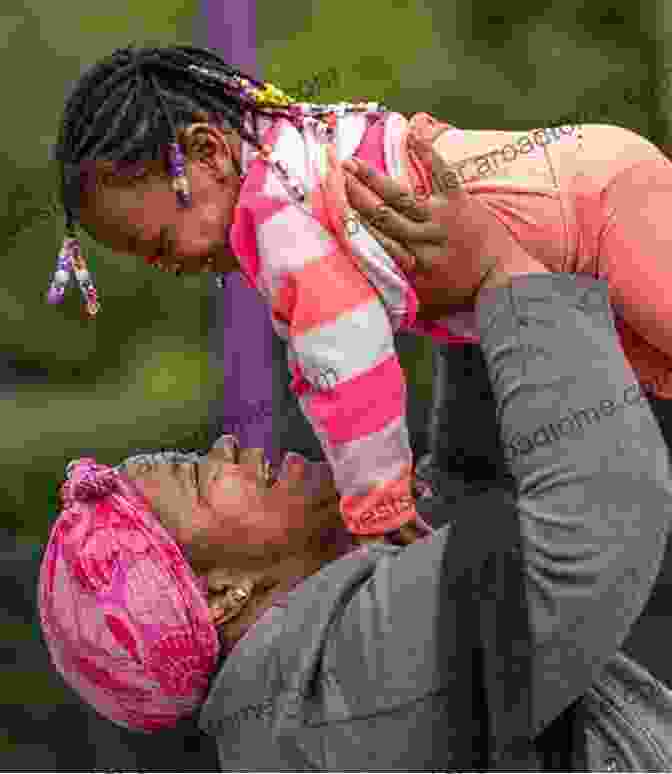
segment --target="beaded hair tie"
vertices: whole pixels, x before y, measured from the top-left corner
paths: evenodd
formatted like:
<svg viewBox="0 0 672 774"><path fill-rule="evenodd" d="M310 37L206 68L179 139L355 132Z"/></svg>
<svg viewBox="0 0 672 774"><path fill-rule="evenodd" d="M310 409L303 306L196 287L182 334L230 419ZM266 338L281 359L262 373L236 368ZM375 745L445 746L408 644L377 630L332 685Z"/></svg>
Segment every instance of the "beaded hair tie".
<svg viewBox="0 0 672 774"><path fill-rule="evenodd" d="M84 299L86 312L91 317L95 316L101 308L97 298L97 292L94 285L85 260L81 252L81 244L74 231L74 227L70 224L67 230L67 234L57 260L57 266L47 296L47 303L52 304L62 304L66 289L74 273Z"/></svg>
<svg viewBox="0 0 672 774"><path fill-rule="evenodd" d="M240 75L227 75L194 65L189 65L188 69L209 80L218 82L242 103L242 107L266 107L280 111L299 131L303 132L303 121L307 117L324 124L323 135L328 142L333 139L338 119L350 112L363 113L373 118L388 110L379 102L340 103L331 105L293 102L291 98L270 82L262 82ZM47 296L48 304L62 304L66 288L74 271L85 301L85 309L90 318L95 316L100 309L95 288L81 250L81 243L77 236L73 218L68 217L66 236L57 260L57 266ZM186 172L186 163L172 116L154 75L150 74L150 78L162 109L169 123L173 139L168 145L168 165L172 188L181 207L189 208L192 203L189 181ZM297 202L305 201L305 193L300 182L290 174L286 164L277 158L270 147L258 145L258 155L269 163ZM143 60L141 56L136 56L134 62L139 78L142 74ZM217 284L220 289L224 288L226 275L218 275ZM147 263L155 263L150 258Z"/></svg>

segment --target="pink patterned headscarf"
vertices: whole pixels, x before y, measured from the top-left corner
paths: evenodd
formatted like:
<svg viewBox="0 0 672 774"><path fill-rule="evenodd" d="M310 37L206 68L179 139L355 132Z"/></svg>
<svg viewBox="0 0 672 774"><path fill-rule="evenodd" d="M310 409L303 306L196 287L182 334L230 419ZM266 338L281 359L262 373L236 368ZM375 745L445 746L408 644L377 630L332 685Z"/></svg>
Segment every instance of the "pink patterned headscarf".
<svg viewBox="0 0 672 774"><path fill-rule="evenodd" d="M154 515L149 504L127 477L115 469L96 464L93 458L81 458L68 465L69 478L60 489L64 508L53 527L40 570L38 597L41 624L51 658L65 681L102 715L122 727L148 732L174 726L181 717L192 714L206 697L210 678L217 666L220 649L216 630L209 618L205 587L194 573L179 548Z"/></svg>

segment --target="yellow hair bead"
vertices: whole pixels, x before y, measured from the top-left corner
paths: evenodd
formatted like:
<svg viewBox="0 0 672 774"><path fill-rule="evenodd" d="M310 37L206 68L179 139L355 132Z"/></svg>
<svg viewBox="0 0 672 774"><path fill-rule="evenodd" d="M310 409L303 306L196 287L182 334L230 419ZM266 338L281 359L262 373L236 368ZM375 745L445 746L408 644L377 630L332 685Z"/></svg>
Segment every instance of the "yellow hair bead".
<svg viewBox="0 0 672 774"><path fill-rule="evenodd" d="M265 81L263 89L255 88L249 90L250 96L261 106L267 105L269 106L286 107L290 105L292 101L285 93L273 84Z"/></svg>

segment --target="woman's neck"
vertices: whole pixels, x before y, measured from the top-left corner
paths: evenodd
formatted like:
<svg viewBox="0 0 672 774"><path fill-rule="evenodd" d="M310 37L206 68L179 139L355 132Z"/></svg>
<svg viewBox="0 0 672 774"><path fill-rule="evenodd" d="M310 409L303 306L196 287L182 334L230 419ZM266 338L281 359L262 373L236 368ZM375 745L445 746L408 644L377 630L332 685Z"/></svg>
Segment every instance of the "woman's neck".
<svg viewBox="0 0 672 774"><path fill-rule="evenodd" d="M312 544L302 555L288 558L268 573L269 577L253 595L250 601L237 617L218 627L225 653L229 653L235 645L266 612L284 598L292 589L311 576L318 572L326 565L344 556L356 547L347 531L340 525L321 532L316 544Z"/></svg>

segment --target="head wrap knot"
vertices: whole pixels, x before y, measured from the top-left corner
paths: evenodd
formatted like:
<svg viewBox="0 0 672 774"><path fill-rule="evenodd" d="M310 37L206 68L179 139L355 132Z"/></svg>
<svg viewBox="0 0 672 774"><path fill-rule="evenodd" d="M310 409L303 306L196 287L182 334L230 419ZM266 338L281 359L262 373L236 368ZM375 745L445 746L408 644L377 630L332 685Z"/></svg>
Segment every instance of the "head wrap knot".
<svg viewBox="0 0 672 774"><path fill-rule="evenodd" d="M63 509L53 527L40 570L38 595L41 626L53 663L67 683L102 715L122 727L148 732L174 726L180 718L192 714L203 702L221 650L216 630L211 621L202 579L197 578L174 539L168 534L132 481L119 471L99 464L92 458L81 458L69 464L61 491Z"/></svg>
<svg viewBox="0 0 672 774"><path fill-rule="evenodd" d="M64 507L69 507L78 501L84 502L103 498L121 486L119 474L116 470L99 464L92 458L81 458L71 462L66 468L67 479L61 487L61 499Z"/></svg>

